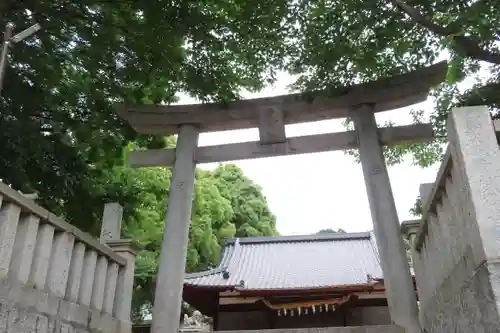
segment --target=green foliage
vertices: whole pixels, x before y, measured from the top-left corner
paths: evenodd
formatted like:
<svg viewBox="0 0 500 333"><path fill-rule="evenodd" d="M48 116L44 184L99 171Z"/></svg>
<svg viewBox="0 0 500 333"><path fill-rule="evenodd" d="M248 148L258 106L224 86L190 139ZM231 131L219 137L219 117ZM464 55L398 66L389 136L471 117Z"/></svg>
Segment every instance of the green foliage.
<svg viewBox="0 0 500 333"><path fill-rule="evenodd" d="M420 197L418 197L414 205L410 210L410 212L413 216L420 217L422 216L423 212L423 210L422 201Z"/></svg>
<svg viewBox="0 0 500 333"><path fill-rule="evenodd" d="M296 26L295 34L297 42L292 45L292 56L287 64L291 71L298 74L299 78L294 86L300 90L333 89L343 85L362 82L413 70L445 58L449 59L449 68L446 78L446 84L434 91L433 96L436 100L436 107L429 118L442 138L445 134L445 120L452 106L484 104L490 106L497 116L500 109L500 6L493 0L466 2L456 0L442 1L369 1L353 0L341 2L333 0L321 0L312 2L302 2L302 9L298 15L301 24ZM438 161L442 153L442 141L429 144L415 144L384 148L384 152L389 164L401 163L404 154L411 153L416 165L427 166ZM465 92L457 87L466 79L477 79L478 83L471 89ZM480 65L485 69L478 78ZM421 113L418 121L424 121Z"/></svg>
<svg viewBox="0 0 500 333"><path fill-rule="evenodd" d="M94 230L93 219L82 220L82 211L77 207L82 202L98 204L94 191L111 166L121 165L122 148L132 141L137 141L141 147L160 148L165 145L163 138L152 138L138 135L118 118L114 107L115 103L168 103L176 101L175 93L184 92L204 101L225 101L237 98L242 88L257 90L272 79L283 58L287 28L282 19L289 14L287 0L251 1L207 1L195 2L158 0L144 1L81 1L69 2L60 0L10 1L0 4L0 25L3 29L7 21L15 23L17 32L38 21L42 28L35 35L12 47L0 101L0 178L25 193L38 192L40 204L59 214L65 215L69 221L86 230Z"/></svg>
<svg viewBox="0 0 500 333"><path fill-rule="evenodd" d="M246 177L240 169L233 165L221 165L212 171L196 170L196 183L189 237L186 268L188 272L204 270L217 266L221 248L226 238L236 236L242 237L259 235L260 236L277 235L275 220L259 187ZM170 169L160 168L133 169L126 167L113 167L101 180L102 187L98 190L103 194L116 193L116 198L123 200L125 221L122 236L133 239L141 245L142 249L138 254L136 268L136 288L134 293L133 306L134 320L142 320L143 311L150 309L154 292L154 279L157 269L157 262L163 238L165 216L168 208L167 203L168 190L170 183L171 173ZM91 212L93 207L88 207ZM96 209L101 210L102 206Z"/></svg>
<svg viewBox="0 0 500 333"><path fill-rule="evenodd" d="M139 135L117 117L114 105L120 103L169 103L177 101L176 93L183 92L204 101L224 102L238 98L242 89L255 91L274 79L276 69L280 67L285 49L287 25L282 19L288 16L289 8L286 0L253 1L206 1L196 2L153 0L144 2L130 1L5 1L0 4L0 26L13 21L18 32L36 22L43 28L35 35L11 48L0 104L0 179L25 193L38 192L40 204L82 229L98 235L104 202L119 201L125 208L124 235L139 241L144 247L137 260L137 288L134 299L135 313L140 315L139 308L151 302L152 276L155 272L158 253L163 235L163 226L171 172L166 169L131 169L126 167L130 150L168 147L176 143L174 138ZM220 193L227 185L210 172L197 171L197 181L188 255L188 270L195 270L210 267L216 263L223 238L234 235L275 234L275 220L258 188L239 171L241 191L237 186Z"/></svg>
<svg viewBox="0 0 500 333"><path fill-rule="evenodd" d="M345 230L341 229L343 228L340 228L336 230L331 228L326 228L328 229L323 229L319 230L316 234L321 234L338 233L345 233Z"/></svg>

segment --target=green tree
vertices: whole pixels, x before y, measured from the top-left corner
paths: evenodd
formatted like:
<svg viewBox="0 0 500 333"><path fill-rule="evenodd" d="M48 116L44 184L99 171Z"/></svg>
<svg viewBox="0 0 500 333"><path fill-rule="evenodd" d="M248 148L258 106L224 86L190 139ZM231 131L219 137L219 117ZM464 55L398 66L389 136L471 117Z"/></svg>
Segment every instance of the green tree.
<svg viewBox="0 0 500 333"><path fill-rule="evenodd" d="M243 171L235 165L229 164L224 165L220 164L213 172L213 176L218 180L216 185L222 196L230 202L234 212L231 222L235 228L234 236L240 237L253 236L262 236L277 235L276 224L276 219L270 210L260 187L248 178L244 176Z"/></svg>
<svg viewBox="0 0 500 333"><path fill-rule="evenodd" d="M214 171L196 170L196 181L186 266L188 272L204 270L218 265L220 252L225 239L237 235L241 237L259 235L265 236L276 235L275 220L259 187L246 177L240 169L232 164L217 167ZM122 166L117 166L102 174L99 184L102 184L96 192L111 200L119 200L124 206L124 219L123 237L134 239L142 248L137 256L135 287L133 303L134 320L141 320L144 312L151 308L158 259L163 237L165 215L168 208L167 199L171 176L170 168L148 168L134 169ZM103 208L90 206L86 218L92 214L98 215Z"/></svg>
<svg viewBox="0 0 500 333"><path fill-rule="evenodd" d="M237 98L241 89L258 90L267 82L274 79L276 68L280 66L287 33L288 4L286 0L252 1L207 1L195 2L158 0L144 1L65 1L61 0L19 1L7 0L0 3L0 27L4 27L7 22L15 22L18 31L38 21L43 29L30 38L12 47L0 104L0 179L26 193L39 192L39 203L58 214L65 215L68 221L86 230L94 229L94 219L81 220L81 203L97 204L96 195L114 197L114 193L101 193L99 183L113 165L120 165L122 148L133 139L151 148L164 146L164 139L139 136L117 117L113 105L117 103L167 103L175 101L177 92L184 92L203 101L225 101Z"/></svg>
<svg viewBox="0 0 500 333"><path fill-rule="evenodd" d="M432 92L437 102L430 118L439 136L445 135L445 118L452 106L485 104L492 108L497 117L500 105L500 7L496 0L464 1L455 0L439 1L407 1L403 0L373 1L350 0L341 2L333 0L320 0L312 2L299 2L298 20L302 23L296 26L297 43L293 43L288 69L300 76L294 87L301 90L330 89L338 86L362 82L409 71L432 63L441 58L448 59L450 64L445 84ZM385 152L389 163L399 163L403 154L411 152L420 165L426 166L439 160L442 146L438 143L424 145L416 144L386 148ZM464 91L458 87L465 79L478 80L477 84L470 90ZM416 121L422 121L422 110L412 110Z"/></svg>
<svg viewBox="0 0 500 333"><path fill-rule="evenodd" d="M329 228L325 228L327 229L322 229L317 232L316 234L321 234L338 233L346 233L344 232L346 231L341 228L334 230L336 229Z"/></svg>

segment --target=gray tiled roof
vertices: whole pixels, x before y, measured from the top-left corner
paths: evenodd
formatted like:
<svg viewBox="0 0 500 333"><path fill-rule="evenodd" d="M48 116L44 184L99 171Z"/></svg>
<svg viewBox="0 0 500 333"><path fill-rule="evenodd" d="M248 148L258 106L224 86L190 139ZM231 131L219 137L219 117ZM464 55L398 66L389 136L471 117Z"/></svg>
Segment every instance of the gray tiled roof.
<svg viewBox="0 0 500 333"><path fill-rule="evenodd" d="M219 266L211 271L187 274L185 278L185 285L212 287L223 287L252 290L304 289L363 284L368 284L368 276L375 278L382 278L382 272L374 237L372 233L346 233L300 236L256 237L229 240L223 250Z"/></svg>

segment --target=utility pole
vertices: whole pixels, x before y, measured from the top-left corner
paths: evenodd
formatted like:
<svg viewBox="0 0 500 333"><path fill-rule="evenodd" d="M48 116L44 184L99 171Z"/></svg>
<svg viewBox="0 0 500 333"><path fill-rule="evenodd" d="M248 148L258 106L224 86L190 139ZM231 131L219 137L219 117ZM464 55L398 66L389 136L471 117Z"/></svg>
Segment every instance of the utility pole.
<svg viewBox="0 0 500 333"><path fill-rule="evenodd" d="M0 57L0 94L2 90L6 67L8 59L8 54L11 44L19 42L32 35L40 29L40 25L37 23L28 28L13 36L14 24L12 23L7 23L4 33L4 35Z"/></svg>

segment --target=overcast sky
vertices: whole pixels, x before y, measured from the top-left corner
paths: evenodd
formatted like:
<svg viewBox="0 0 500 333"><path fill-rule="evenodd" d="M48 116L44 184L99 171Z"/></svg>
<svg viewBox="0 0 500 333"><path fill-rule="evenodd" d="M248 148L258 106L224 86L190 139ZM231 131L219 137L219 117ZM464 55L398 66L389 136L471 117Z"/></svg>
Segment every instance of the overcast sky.
<svg viewBox="0 0 500 333"><path fill-rule="evenodd" d="M245 174L262 187L271 209L277 218L277 228L282 235L309 234L325 228L341 228L349 232L367 231L372 229L372 223L361 166L349 156L340 151L302 155L268 158L231 162L243 169ZM434 182L439 165L424 169L412 165L409 158L404 164L388 168L400 221L413 219L409 211L418 195L419 183ZM201 134L200 139L200 146L258 140L258 129L254 129ZM296 136L345 131L340 120L318 122L290 125L286 126L287 136ZM294 79L285 74L280 74L276 84L256 94L244 94L245 98L268 97L289 93L287 87ZM377 114L377 122L382 124L389 119L399 125L412 124L408 109L399 109ZM196 103L193 99L183 96L179 104ZM203 164L198 167L212 169L216 164ZM424 108L431 111L432 103L421 103Z"/></svg>

